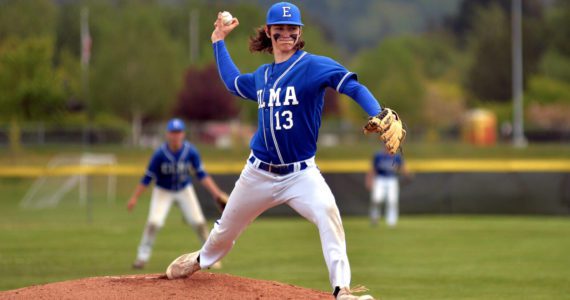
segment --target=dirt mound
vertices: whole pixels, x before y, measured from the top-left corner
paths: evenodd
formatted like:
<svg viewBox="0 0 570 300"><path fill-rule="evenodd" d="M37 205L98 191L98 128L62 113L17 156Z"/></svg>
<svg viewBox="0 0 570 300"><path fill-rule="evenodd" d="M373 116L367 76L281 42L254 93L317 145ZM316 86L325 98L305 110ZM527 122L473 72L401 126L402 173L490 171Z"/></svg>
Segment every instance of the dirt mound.
<svg viewBox="0 0 570 300"><path fill-rule="evenodd" d="M272 281L258 280L223 274L216 274L205 272L200 272L187 279L175 280L168 280L161 274L95 277L28 287L4 292L0 292L0 299L237 299L241 300L252 299L333 299L332 294Z"/></svg>

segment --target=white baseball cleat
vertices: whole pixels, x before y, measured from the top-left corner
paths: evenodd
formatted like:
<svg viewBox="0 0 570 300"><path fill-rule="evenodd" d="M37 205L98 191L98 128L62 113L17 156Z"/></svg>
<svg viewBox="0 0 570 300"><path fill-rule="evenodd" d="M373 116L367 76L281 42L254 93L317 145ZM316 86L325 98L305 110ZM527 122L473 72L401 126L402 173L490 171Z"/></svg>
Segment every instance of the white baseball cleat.
<svg viewBox="0 0 570 300"><path fill-rule="evenodd" d="M146 261L138 259L136 260L135 261L132 266L133 269L144 269L144 267L146 263Z"/></svg>
<svg viewBox="0 0 570 300"><path fill-rule="evenodd" d="M168 279L175 279L182 278L190 276L197 271L201 269L198 261L199 251L182 255L173 261L167 268L166 273Z"/></svg>
<svg viewBox="0 0 570 300"><path fill-rule="evenodd" d="M356 295L352 295L353 292L359 293L360 292L364 292L368 290L365 287L359 286L351 290L350 288L346 287L341 288L338 294L337 295L336 300L374 300L373 296L367 295L358 296Z"/></svg>

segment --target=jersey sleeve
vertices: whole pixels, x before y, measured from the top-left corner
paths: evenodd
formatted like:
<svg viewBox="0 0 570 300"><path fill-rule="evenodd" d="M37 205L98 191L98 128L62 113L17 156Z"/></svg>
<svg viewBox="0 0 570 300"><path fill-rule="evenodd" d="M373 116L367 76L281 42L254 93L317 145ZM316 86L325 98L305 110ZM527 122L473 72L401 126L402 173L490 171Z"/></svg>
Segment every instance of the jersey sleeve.
<svg viewBox="0 0 570 300"><path fill-rule="evenodd" d="M354 73L349 71L343 66L334 60L327 57L317 56L313 56L312 61L311 69L310 70L313 80L317 82L320 86L329 87L334 89L338 92L341 92L344 84L350 78L355 78L358 76Z"/></svg>
<svg viewBox="0 0 570 300"><path fill-rule="evenodd" d="M357 81L357 75L354 73L349 71L343 66L337 62L327 57L315 56L312 62L311 73L314 74L313 80L314 80L321 86L334 88L337 92L345 94L349 96L353 99L367 112L369 116L375 116L379 114L381 110L381 108L376 98L372 95L368 89Z"/></svg>
<svg viewBox="0 0 570 300"><path fill-rule="evenodd" d="M234 85L237 93L241 98L257 101L256 95L255 82L254 75L250 73L246 73L248 74L243 74L236 77L234 81Z"/></svg>
<svg viewBox="0 0 570 300"><path fill-rule="evenodd" d="M349 96L360 105L362 109L366 111L369 116L374 116L378 115L381 111L381 107L378 101L366 87L358 82L355 78L349 78L343 85L342 89L340 92Z"/></svg>
<svg viewBox="0 0 570 300"><path fill-rule="evenodd" d="M145 186L148 186L152 180L152 178L156 180L158 172L160 171L160 156L158 152L158 151L153 154L153 155L142 178L140 182Z"/></svg>
<svg viewBox="0 0 570 300"><path fill-rule="evenodd" d="M189 156L190 163L191 163L195 173L195 175L200 181L208 175L204 169L201 160L200 156L197 150L193 147L192 147L190 151Z"/></svg>
<svg viewBox="0 0 570 300"><path fill-rule="evenodd" d="M229 91L233 94L242 98L257 101L255 87L255 83L253 74L242 74L234 63L227 49L223 40L221 40L213 44L214 55L220 77L227 89Z"/></svg>

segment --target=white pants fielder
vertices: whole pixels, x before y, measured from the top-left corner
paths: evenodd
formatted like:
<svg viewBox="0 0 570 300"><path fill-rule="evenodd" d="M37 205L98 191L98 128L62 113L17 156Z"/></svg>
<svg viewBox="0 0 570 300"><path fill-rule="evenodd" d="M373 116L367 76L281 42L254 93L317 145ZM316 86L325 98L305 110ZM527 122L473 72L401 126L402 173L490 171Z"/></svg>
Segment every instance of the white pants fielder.
<svg viewBox="0 0 570 300"><path fill-rule="evenodd" d="M137 259L144 261L148 261L152 252L152 248L157 231L163 226L169 211L173 203L176 202L180 208L186 222L193 227L196 227L205 224L206 220L203 214L194 189L192 185L188 186L178 191L171 191L158 187L154 187L153 189L147 225L153 228L150 233L145 228L138 250Z"/></svg>
<svg viewBox="0 0 570 300"><path fill-rule="evenodd" d="M386 202L386 221L389 226L395 226L398 220L398 207L399 189L398 178L394 176L389 177L377 176L374 180L371 198L371 209L370 216L373 222L377 221L379 217L379 207L381 203Z"/></svg>
<svg viewBox="0 0 570 300"><path fill-rule="evenodd" d="M256 168L248 161L231 194L227 205L222 215L211 232L208 239L200 251L200 268L207 268L224 257L232 248L236 240L246 227L258 216L269 208L282 204L287 204L302 216L316 225L319 231L323 253L328 270L331 285L343 287L350 285L351 273L346 251L345 237L341 219L333 194L313 161L307 169L282 176L270 173Z"/></svg>

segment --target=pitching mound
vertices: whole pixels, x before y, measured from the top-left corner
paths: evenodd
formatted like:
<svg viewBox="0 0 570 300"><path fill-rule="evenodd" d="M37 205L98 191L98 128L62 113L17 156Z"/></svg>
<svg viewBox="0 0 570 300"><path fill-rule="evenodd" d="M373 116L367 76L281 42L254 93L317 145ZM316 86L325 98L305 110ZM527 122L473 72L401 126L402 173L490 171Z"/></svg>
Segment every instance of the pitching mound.
<svg viewBox="0 0 570 300"><path fill-rule="evenodd" d="M28 287L4 292L0 292L0 299L237 299L241 300L250 299L325 299L329 300L333 298L331 294L323 292L272 281L258 280L223 274L216 274L204 272L198 272L188 279L174 280L168 280L161 274L118 276L95 277Z"/></svg>

